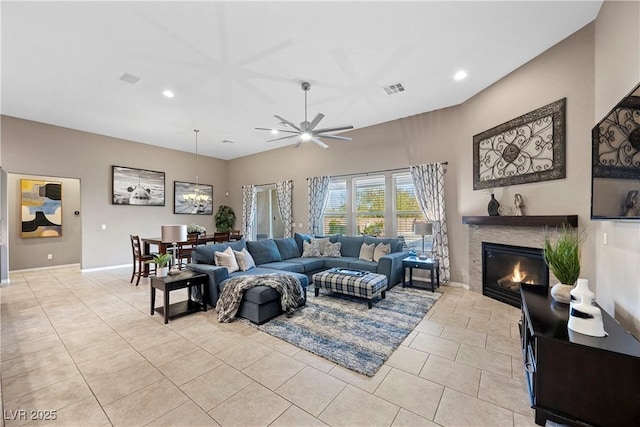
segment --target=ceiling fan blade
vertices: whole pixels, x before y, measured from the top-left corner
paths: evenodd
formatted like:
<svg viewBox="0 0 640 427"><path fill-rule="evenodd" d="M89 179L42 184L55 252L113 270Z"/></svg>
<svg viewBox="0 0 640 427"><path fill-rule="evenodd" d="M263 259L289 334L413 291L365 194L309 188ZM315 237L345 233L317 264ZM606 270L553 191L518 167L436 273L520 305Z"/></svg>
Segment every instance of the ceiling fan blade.
<svg viewBox="0 0 640 427"><path fill-rule="evenodd" d="M277 115L274 115L275 119L276 118L282 123L298 131L299 132L301 132L300 128L298 126L291 122Z"/></svg>
<svg viewBox="0 0 640 427"><path fill-rule="evenodd" d="M353 129L353 125L342 125L344 126L339 126L315 130L315 133L334 132L337 131Z"/></svg>
<svg viewBox="0 0 640 427"><path fill-rule="evenodd" d="M335 135L326 135L316 134L316 137L321 138L333 139L338 140L347 141L351 141L352 139L351 137L347 137Z"/></svg>
<svg viewBox="0 0 640 427"><path fill-rule="evenodd" d="M317 138L313 136L311 138L311 142L312 141L321 147L325 149L329 146Z"/></svg>
<svg viewBox="0 0 640 427"><path fill-rule="evenodd" d="M289 130L278 129L270 128L264 128L256 127L255 130L263 130L270 131L277 130L275 131L280 132L297 134L300 132Z"/></svg>
<svg viewBox="0 0 640 427"><path fill-rule="evenodd" d="M309 124L306 129L312 131L319 123L325 116L321 113L318 113L314 118Z"/></svg>
<svg viewBox="0 0 640 427"><path fill-rule="evenodd" d="M266 142L272 142L285 139L296 137L299 135L297 134L293 135L291 135L278 138L269 140Z"/></svg>

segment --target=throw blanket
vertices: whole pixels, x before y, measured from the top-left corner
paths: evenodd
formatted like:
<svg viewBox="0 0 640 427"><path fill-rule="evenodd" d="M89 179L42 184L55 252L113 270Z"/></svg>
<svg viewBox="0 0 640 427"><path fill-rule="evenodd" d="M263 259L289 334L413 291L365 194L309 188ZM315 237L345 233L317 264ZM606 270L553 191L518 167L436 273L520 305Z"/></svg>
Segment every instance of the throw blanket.
<svg viewBox="0 0 640 427"><path fill-rule="evenodd" d="M302 288L299 280L295 276L284 274L274 273L272 274L252 275L240 276L228 279L216 305L216 310L218 313L218 321L227 323L234 319L239 308L245 290L258 286L268 286L273 288L280 293L282 310L287 313L292 313L300 304L304 299Z"/></svg>

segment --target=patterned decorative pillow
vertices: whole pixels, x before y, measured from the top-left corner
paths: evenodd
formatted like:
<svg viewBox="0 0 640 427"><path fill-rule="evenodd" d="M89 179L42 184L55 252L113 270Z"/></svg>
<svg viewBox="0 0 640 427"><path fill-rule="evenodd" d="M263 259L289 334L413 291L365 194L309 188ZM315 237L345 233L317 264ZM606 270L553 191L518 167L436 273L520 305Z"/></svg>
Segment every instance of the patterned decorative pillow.
<svg viewBox="0 0 640 427"><path fill-rule="evenodd" d="M255 262L253 258L246 248L243 248L242 251L233 251L240 271L246 271L252 268L256 268Z"/></svg>
<svg viewBox="0 0 640 427"><path fill-rule="evenodd" d="M326 243L324 252L323 256L326 257L341 257L341 242L332 243L328 242L329 243Z"/></svg>
<svg viewBox="0 0 640 427"><path fill-rule="evenodd" d="M323 254L324 256L325 249L327 244L331 242L329 237L324 237L322 238L311 238L311 243L317 242L319 247L321 257Z"/></svg>
<svg viewBox="0 0 640 427"><path fill-rule="evenodd" d="M373 256L373 261L378 262L381 257L390 253L391 251L391 246L392 245L388 244L379 243L375 248Z"/></svg>
<svg viewBox="0 0 640 427"><path fill-rule="evenodd" d="M303 250L302 257L320 257L321 255L318 242L317 241L313 242L311 242L303 241Z"/></svg>
<svg viewBox="0 0 640 427"><path fill-rule="evenodd" d="M359 259L360 259L368 261L373 261L373 257L375 248L375 243L368 244L364 243L362 243L359 255Z"/></svg>
<svg viewBox="0 0 640 427"><path fill-rule="evenodd" d="M228 272L231 273L239 270L238 264L232 248L228 247L224 252L214 252L215 265L227 268Z"/></svg>

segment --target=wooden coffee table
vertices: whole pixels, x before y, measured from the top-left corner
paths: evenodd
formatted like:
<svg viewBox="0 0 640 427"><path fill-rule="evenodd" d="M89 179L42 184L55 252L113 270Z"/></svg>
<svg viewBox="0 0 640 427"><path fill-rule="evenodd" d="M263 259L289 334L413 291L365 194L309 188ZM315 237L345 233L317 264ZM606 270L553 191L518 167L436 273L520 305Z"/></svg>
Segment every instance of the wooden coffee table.
<svg viewBox="0 0 640 427"><path fill-rule="evenodd" d="M156 311L164 316L164 323L167 324L170 317L177 317L195 312L200 310L207 311L207 302L209 298L208 285L208 275L191 271L185 270L179 274L162 277L151 276L151 287L150 314L154 316L154 311ZM188 299L179 303L169 304L169 296L170 292L175 290L187 288L189 292ZM200 289L200 294L203 298L203 304L191 301L191 288L197 285ZM164 307L160 307L154 310L155 304L156 289L163 291L164 301Z"/></svg>

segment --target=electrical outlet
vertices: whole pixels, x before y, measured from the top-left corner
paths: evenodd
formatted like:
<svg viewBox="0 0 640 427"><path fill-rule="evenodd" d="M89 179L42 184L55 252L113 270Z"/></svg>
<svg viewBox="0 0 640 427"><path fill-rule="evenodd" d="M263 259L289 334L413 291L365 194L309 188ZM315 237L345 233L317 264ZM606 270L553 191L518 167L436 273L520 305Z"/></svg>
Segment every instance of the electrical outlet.
<svg viewBox="0 0 640 427"><path fill-rule="evenodd" d="M106 230L107 227L106 224L102 224L101 227L102 230Z"/></svg>
<svg viewBox="0 0 640 427"><path fill-rule="evenodd" d="M603 245L607 245L608 243L608 236L606 232L604 233L603 234Z"/></svg>
<svg viewBox="0 0 640 427"><path fill-rule="evenodd" d="M53 258L53 254L48 254L47 257L48 260L52 260Z"/></svg>

